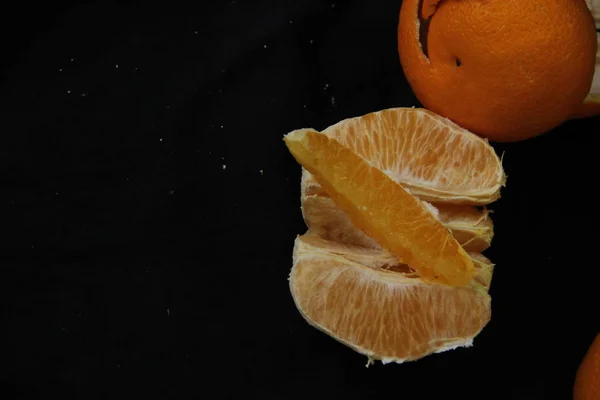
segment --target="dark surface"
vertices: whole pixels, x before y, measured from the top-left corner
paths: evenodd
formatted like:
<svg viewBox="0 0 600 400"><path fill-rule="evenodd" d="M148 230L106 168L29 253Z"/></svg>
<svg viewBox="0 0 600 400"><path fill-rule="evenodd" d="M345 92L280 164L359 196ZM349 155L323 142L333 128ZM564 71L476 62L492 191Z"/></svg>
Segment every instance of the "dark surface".
<svg viewBox="0 0 600 400"><path fill-rule="evenodd" d="M305 230L299 208L299 167L283 145L282 134L299 127L323 128L341 119L389 107L419 105L403 77L396 50L396 25L400 2L237 1L183 8L96 4L80 6L53 3L34 10L28 4L2 16L0 198L3 331L1 369L3 398L45 398L52 394L85 398L318 398L380 398L569 399L577 366L598 330L598 283L590 277L597 266L598 212L591 190L597 185L598 119L570 122L542 137L519 144L497 146L509 178L501 200L495 204L496 239L487 254L497 265L492 289L493 319L470 348L432 356L411 364L365 367L367 360L309 326L296 311L287 286L293 239Z"/></svg>

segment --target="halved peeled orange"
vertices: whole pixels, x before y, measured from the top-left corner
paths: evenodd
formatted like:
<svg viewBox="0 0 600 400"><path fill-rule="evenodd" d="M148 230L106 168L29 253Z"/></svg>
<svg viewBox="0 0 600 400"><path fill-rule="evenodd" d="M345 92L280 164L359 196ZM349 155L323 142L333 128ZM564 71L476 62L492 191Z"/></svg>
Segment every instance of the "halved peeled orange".
<svg viewBox="0 0 600 400"><path fill-rule="evenodd" d="M292 154L306 169L302 181L302 205L309 232L296 240L290 286L297 308L310 323L370 358L398 362L416 359L431 353L469 344L490 318L490 299L487 292L492 278L493 266L480 252L489 246L493 235L493 226L487 210L478 208L498 198L505 178L499 159L487 142L445 119L425 110L396 108L343 121L321 132L308 129L294 131L284 138Z"/></svg>
<svg viewBox="0 0 600 400"><path fill-rule="evenodd" d="M490 262L481 256L473 260L477 271L477 278L464 287L457 288L445 285L425 283L405 265L399 263L392 255L381 249L369 249L350 246L325 240L312 233L296 238L293 267L290 276L290 287L296 306L309 323L369 358L389 362L404 362L418 359L429 354L471 345L474 337L484 328L491 316L490 299L487 290L493 267Z"/></svg>

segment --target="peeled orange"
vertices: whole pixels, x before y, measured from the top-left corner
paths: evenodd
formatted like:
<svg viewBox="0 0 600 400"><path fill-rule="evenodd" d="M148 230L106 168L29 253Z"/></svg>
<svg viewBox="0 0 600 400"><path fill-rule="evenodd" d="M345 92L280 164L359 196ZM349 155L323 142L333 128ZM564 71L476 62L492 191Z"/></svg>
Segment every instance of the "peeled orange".
<svg viewBox="0 0 600 400"><path fill-rule="evenodd" d="M474 337L484 328L491 316L490 299L485 286L475 280L461 288L426 283L384 251L351 247L324 240L311 234L297 238L294 250L294 260L290 278L291 292L297 307L309 323L362 354L385 363L415 360L432 353L471 345ZM476 265L480 268L491 268L490 264Z"/></svg>
<svg viewBox="0 0 600 400"><path fill-rule="evenodd" d="M424 279L441 282L457 286L466 285L476 275L473 264L464 250L452 236L421 202L379 169L370 165L363 159L335 140L313 130L297 130L284 137L288 148L297 161L312 173L341 210L349 216L354 224L399 258L404 263L417 270Z"/></svg>
<svg viewBox="0 0 600 400"><path fill-rule="evenodd" d="M590 91L595 65L597 39L593 19L584 0L485 0L405 0L402 5L398 30L398 50L405 75L417 97L426 108L448 118L471 131L496 141L518 141L544 133L579 112L582 102Z"/></svg>
<svg viewBox="0 0 600 400"><path fill-rule="evenodd" d="M342 121L320 132L308 129L294 131L285 137L286 144L295 157L304 167L301 190L302 211L310 231L296 240L290 286L297 307L309 323L372 359L401 362L456 347L469 345L490 318L490 299L487 291L492 280L493 264L479 252L489 246L493 235L493 226L487 210L478 208L498 198L505 176L499 159L487 142L434 113L419 109L396 108Z"/></svg>

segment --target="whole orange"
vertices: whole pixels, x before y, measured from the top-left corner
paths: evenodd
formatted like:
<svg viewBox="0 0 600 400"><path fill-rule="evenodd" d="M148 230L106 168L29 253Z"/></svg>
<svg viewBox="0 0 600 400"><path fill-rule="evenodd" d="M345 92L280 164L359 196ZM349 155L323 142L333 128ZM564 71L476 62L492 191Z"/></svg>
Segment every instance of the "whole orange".
<svg viewBox="0 0 600 400"><path fill-rule="evenodd" d="M600 334L598 334L589 349L579 368L577 373L574 387L573 400L600 400Z"/></svg>
<svg viewBox="0 0 600 400"><path fill-rule="evenodd" d="M555 127L576 113L590 89L594 72L597 42L593 18L584 0L403 0L398 31L398 48L404 72L417 97L425 107L480 135L495 141L518 141L541 134Z"/></svg>

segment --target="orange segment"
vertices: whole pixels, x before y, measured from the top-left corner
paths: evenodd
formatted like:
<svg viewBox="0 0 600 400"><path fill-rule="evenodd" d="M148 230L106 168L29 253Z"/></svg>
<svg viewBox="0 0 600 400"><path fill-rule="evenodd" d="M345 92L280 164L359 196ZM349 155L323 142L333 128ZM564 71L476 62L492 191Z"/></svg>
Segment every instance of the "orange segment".
<svg viewBox="0 0 600 400"><path fill-rule="evenodd" d="M353 224L347 214L340 210L326 194L302 195L302 211L305 222L309 228L324 238L358 246L373 248L378 247L377 242L364 233ZM456 206L445 204L435 204L427 206L444 227L450 230L453 236L464 249L469 252L481 252L490 247L493 236L493 224L488 211L469 206Z"/></svg>
<svg viewBox="0 0 600 400"><path fill-rule="evenodd" d="M574 388L574 393L573 400L596 400L600 399L600 334L598 334L589 349L577 372Z"/></svg>
<svg viewBox="0 0 600 400"><path fill-rule="evenodd" d="M463 286L469 283L476 274L476 270L469 256L448 231L429 211L421 202L379 169L337 141L313 130L304 129L295 131L285 136L285 142L295 159L312 174L342 211L346 213L354 224L377 242L396 256L404 263L415 269L423 279L455 286Z"/></svg>
<svg viewBox="0 0 600 400"><path fill-rule="evenodd" d="M444 118L424 109L400 108L392 108L344 120L325 129L322 133L342 144L380 170L396 182L409 189L412 194L426 201L483 205L491 203L500 197L500 190L506 179L500 160L491 146L484 140ZM318 193L318 185L309 174L304 182L310 193Z"/></svg>
<svg viewBox="0 0 600 400"><path fill-rule="evenodd" d="M489 296L485 288L475 281L465 287L455 288L444 285L424 283L421 279L392 265L386 265L386 258L355 248L332 244L309 234L296 239L294 250L294 263L290 276L290 287L296 306L309 323L360 353L385 362L402 362L419 359L429 354L472 344L473 339L489 321L491 313Z"/></svg>

